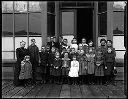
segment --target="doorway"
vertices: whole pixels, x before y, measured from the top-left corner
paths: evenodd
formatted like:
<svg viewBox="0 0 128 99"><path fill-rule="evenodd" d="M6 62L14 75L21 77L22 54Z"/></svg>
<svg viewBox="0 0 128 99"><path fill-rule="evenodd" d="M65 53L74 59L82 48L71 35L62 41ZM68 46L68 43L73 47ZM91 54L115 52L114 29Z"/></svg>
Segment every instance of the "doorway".
<svg viewBox="0 0 128 99"><path fill-rule="evenodd" d="M77 11L77 20L76 18L77 22L77 39L78 43L81 43L82 38L85 37L87 41L87 44L90 39L93 40L93 9L91 8L78 8Z"/></svg>

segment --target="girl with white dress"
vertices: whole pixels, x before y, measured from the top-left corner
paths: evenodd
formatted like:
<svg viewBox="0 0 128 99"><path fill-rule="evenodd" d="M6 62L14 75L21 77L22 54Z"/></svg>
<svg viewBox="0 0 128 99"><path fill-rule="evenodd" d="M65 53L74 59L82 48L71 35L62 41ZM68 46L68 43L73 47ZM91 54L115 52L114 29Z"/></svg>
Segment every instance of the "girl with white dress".
<svg viewBox="0 0 128 99"><path fill-rule="evenodd" d="M77 84L77 80L79 75L78 76L79 68L79 63L76 59L76 56L73 56L73 60L71 61L71 65L69 73L69 77L71 77L71 81L73 81L73 84Z"/></svg>

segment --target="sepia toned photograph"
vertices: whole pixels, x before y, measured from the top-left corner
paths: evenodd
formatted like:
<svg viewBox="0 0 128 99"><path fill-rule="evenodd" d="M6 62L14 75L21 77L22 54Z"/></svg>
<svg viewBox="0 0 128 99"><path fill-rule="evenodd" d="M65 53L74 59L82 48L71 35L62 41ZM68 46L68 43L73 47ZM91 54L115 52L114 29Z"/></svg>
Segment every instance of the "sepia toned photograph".
<svg viewBox="0 0 128 99"><path fill-rule="evenodd" d="M127 1L1 1L2 29L2 72L2 89L2 98L88 98L99 98L104 99L113 98L117 99L120 98L127 99L127 32Z"/></svg>

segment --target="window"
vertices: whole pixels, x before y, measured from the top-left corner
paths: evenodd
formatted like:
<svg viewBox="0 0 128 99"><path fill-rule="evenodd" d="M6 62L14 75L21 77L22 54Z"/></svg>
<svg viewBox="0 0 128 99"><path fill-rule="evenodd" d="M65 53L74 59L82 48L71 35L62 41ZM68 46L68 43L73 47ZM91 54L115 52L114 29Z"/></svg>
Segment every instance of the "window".
<svg viewBox="0 0 128 99"><path fill-rule="evenodd" d="M99 36L103 35L107 35L107 2L104 1L102 2L99 1L98 4L98 22L99 20L98 24L99 22L98 27L98 31L99 35L98 33Z"/></svg>
<svg viewBox="0 0 128 99"><path fill-rule="evenodd" d="M41 32L41 9L40 4L43 2L33 1L2 1L2 59L16 59L16 54L15 52L18 47L20 47L20 43L23 39L26 43L26 49L30 44L30 40L33 38L37 39L36 40L36 44L39 48L41 50L42 43Z"/></svg>

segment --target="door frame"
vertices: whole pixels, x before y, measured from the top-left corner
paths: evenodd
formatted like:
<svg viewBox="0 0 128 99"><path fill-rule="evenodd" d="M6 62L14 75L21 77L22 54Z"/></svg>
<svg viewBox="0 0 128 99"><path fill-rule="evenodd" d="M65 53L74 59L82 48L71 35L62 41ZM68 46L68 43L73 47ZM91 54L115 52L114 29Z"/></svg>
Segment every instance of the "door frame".
<svg viewBox="0 0 128 99"><path fill-rule="evenodd" d="M93 39L94 45L97 49L98 45L98 1L94 2L94 4L93 8L91 7L82 7L85 8L92 8L93 12L92 25L93 23L92 29L93 27ZM74 35L73 33L74 37L77 37L77 9L72 7L70 8L66 8L60 9L60 35L62 35L62 12L74 12Z"/></svg>

